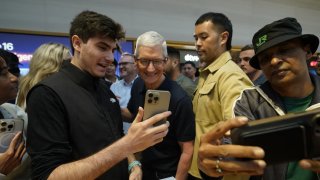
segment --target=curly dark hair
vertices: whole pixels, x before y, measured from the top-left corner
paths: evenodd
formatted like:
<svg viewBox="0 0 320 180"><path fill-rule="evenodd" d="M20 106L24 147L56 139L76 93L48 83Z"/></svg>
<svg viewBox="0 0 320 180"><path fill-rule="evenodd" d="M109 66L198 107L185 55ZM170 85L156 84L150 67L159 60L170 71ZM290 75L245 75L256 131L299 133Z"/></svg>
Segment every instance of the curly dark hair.
<svg viewBox="0 0 320 180"><path fill-rule="evenodd" d="M125 37L125 33L122 26L118 23L116 22L112 19L105 15L100 14L96 12L90 11L83 11L75 17L71 23L70 32L69 31L70 39L71 42L71 36L76 35L80 37L85 44L87 42L89 38L95 37L98 36L105 37L109 37L114 40L119 40L124 38Z"/></svg>

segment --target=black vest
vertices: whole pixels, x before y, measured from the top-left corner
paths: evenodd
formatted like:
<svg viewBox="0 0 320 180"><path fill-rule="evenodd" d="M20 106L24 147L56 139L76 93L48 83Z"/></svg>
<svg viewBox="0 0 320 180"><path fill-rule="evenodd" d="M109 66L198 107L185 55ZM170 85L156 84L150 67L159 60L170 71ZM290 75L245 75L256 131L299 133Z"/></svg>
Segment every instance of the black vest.
<svg viewBox="0 0 320 180"><path fill-rule="evenodd" d="M53 75L41 82L38 86L44 85L52 89L60 98L64 106L60 108L64 111L65 117L62 121L66 121L67 127L67 131L69 134L69 142L72 148L72 160L78 160L87 157L108 146L123 136L121 113L119 105L114 94L103 84L102 80L96 80L94 88L90 87L89 89L73 79L75 75L67 69L62 69L61 71ZM99 179L128 179L127 161L126 159L121 162L102 175Z"/></svg>

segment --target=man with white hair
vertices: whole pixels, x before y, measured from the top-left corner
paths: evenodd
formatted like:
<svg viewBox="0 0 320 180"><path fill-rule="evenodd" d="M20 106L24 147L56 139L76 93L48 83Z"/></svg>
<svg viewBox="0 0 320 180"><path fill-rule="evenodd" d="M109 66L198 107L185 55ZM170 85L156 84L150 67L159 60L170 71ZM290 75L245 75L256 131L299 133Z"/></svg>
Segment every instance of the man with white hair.
<svg viewBox="0 0 320 180"><path fill-rule="evenodd" d="M188 174L187 173L191 164L193 149L193 143L195 135L194 116L192 109L192 103L190 98L184 90L174 81L164 75L165 67L168 58L166 41L164 39L158 32L150 31L139 36L136 43L135 56L140 77L136 79L133 85L131 93L131 98L128 104L128 109L132 115L136 115L139 106L143 107L146 91L150 89L155 90L163 90L170 91L171 97L169 109L173 114L166 120L170 122L170 126L168 134L160 144L151 147L143 151L141 160L143 173L143 179L162 179L167 178L186 179Z"/></svg>

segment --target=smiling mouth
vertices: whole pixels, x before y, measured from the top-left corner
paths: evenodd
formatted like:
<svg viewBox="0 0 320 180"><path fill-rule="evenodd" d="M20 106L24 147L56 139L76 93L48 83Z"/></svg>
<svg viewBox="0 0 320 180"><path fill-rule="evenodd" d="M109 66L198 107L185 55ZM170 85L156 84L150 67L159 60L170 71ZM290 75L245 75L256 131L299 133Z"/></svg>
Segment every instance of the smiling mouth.
<svg viewBox="0 0 320 180"><path fill-rule="evenodd" d="M282 76L286 74L287 70L276 70L272 72L272 75L278 76Z"/></svg>

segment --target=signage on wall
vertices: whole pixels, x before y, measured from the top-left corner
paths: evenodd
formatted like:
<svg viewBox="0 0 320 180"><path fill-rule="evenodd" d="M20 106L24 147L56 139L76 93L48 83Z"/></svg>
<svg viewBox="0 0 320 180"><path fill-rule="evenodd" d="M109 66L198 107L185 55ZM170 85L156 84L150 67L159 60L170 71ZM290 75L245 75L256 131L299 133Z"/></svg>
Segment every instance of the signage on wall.
<svg viewBox="0 0 320 180"><path fill-rule="evenodd" d="M199 63L199 58L197 52L194 50L180 50L180 62L183 63L187 61L191 61L195 63L197 67Z"/></svg>

